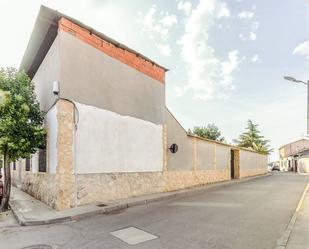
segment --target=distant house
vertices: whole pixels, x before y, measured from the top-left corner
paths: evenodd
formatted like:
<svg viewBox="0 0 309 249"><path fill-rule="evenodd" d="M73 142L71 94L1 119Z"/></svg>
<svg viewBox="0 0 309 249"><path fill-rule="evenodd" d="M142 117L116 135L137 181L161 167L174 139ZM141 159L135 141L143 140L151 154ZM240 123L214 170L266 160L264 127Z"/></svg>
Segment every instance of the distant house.
<svg viewBox="0 0 309 249"><path fill-rule="evenodd" d="M282 146L279 149L279 162L281 170L288 171L293 171L297 172L298 170L298 163L301 155L302 157L304 153L304 152L308 150L309 148L309 139L305 138L303 138L298 140Z"/></svg>
<svg viewBox="0 0 309 249"><path fill-rule="evenodd" d="M261 154L245 149L188 135L179 123L165 106L165 75L167 69L137 52L72 18L45 7L41 7L27 48L20 66L32 79L41 108L46 112L45 125L48 133L46 149L41 150L29 159L22 160L12 168L13 184L58 210L74 207L90 203L103 203L117 199L145 194L169 191L215 182L256 175L265 174L267 169L267 155Z"/></svg>

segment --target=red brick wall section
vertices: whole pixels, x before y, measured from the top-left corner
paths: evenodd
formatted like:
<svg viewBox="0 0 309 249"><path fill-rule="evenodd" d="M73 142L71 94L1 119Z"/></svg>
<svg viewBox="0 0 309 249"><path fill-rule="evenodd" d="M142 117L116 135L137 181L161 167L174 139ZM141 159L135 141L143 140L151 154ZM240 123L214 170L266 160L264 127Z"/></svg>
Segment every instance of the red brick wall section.
<svg viewBox="0 0 309 249"><path fill-rule="evenodd" d="M116 59L135 69L164 84L165 82L165 69L162 68L136 55L136 54L119 47L118 47L111 43L93 34L88 30L79 26L65 18L61 18L58 24L58 28L76 37L94 47L115 59Z"/></svg>

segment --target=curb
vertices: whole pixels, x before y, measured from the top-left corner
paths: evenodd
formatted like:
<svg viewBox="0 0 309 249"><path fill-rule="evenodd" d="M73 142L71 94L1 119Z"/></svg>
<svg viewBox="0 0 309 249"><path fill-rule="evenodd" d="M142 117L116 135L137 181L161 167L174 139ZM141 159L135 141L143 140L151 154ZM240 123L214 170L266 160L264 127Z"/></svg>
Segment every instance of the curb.
<svg viewBox="0 0 309 249"><path fill-rule="evenodd" d="M292 231L294 227L298 215L304 201L305 196L307 192L309 189L309 184L308 182L304 190L296 208L291 219L290 220L285 230L282 235L277 241L277 243L275 249L284 249L287 247L288 241L290 237Z"/></svg>
<svg viewBox="0 0 309 249"><path fill-rule="evenodd" d="M269 176L273 174L264 174L261 175L243 178L244 179L231 180L220 182L207 184L170 192L159 193L146 196L135 197L116 201L115 202L103 207L98 207L94 210L83 212L73 215L65 215L59 214L59 217L55 218L36 220L30 219L25 218L23 214L18 209L15 205L14 202L10 202L9 205L13 214L21 226L47 225L48 224L61 223L71 221L76 221L88 217L95 215L102 214L109 214L132 207L137 206L146 205L152 203L170 199L178 197L183 197L194 194L192 195L200 194L219 187L237 184L256 179Z"/></svg>

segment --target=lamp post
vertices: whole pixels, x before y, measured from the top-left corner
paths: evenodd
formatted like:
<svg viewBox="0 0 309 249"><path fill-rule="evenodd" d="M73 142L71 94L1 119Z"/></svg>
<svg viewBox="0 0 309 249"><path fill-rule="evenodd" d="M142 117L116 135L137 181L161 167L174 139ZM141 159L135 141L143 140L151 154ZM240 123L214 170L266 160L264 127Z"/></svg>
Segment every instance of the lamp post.
<svg viewBox="0 0 309 249"><path fill-rule="evenodd" d="M307 86L307 136L309 136L309 80L306 82L299 80L296 79L292 77L288 76L284 76L284 79L295 83L299 83L303 84Z"/></svg>

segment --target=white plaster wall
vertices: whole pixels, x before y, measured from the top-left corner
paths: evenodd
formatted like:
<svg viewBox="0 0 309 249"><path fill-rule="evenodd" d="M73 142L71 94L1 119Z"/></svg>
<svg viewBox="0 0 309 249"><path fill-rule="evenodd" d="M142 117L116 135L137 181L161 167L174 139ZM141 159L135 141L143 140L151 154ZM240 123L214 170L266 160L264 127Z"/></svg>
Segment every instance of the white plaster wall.
<svg viewBox="0 0 309 249"><path fill-rule="evenodd" d="M309 173L309 158L300 158L298 164L298 172L301 173Z"/></svg>
<svg viewBox="0 0 309 249"><path fill-rule="evenodd" d="M57 135L58 131L57 114L57 109L56 104L47 114L45 119L47 128L48 130L48 134L47 155L47 160L48 172L54 175L57 171Z"/></svg>
<svg viewBox="0 0 309 249"><path fill-rule="evenodd" d="M76 103L79 115L79 122L75 137L76 145L76 169L77 173L97 173L120 172L153 172L162 171L163 167L163 142L162 125L158 125L151 122L135 118L128 116L124 116L113 112L82 104Z"/></svg>
<svg viewBox="0 0 309 249"><path fill-rule="evenodd" d="M31 165L32 171L33 173L37 173L38 171L38 153L36 153L32 155L31 160Z"/></svg>

